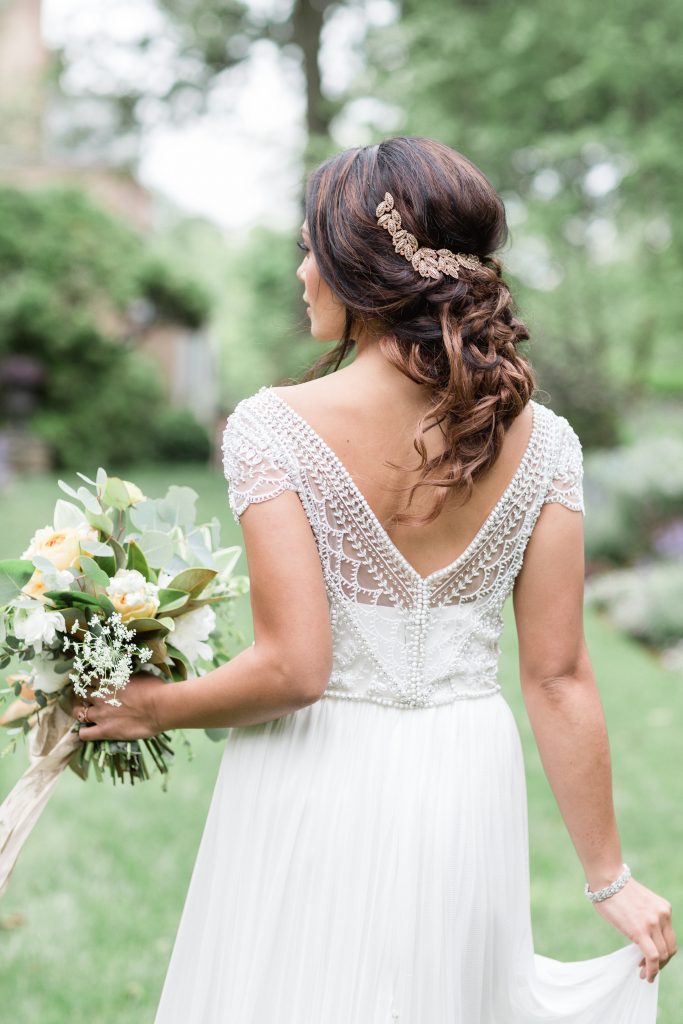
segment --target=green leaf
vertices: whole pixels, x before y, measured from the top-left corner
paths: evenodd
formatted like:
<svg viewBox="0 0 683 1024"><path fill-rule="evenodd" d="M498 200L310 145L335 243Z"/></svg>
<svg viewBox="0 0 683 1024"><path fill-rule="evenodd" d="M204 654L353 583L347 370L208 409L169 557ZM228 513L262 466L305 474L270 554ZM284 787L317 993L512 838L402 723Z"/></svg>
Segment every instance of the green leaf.
<svg viewBox="0 0 683 1024"><path fill-rule="evenodd" d="M123 510L129 507L131 503L127 489L124 483L120 478L114 477L109 477L106 482L102 495L102 499L105 505L111 506L119 510Z"/></svg>
<svg viewBox="0 0 683 1024"><path fill-rule="evenodd" d="M110 538L108 542L114 553L114 557L116 562L116 570L121 569L126 567L127 561L126 551L119 541L115 540L114 538Z"/></svg>
<svg viewBox="0 0 683 1024"><path fill-rule="evenodd" d="M5 605L20 594L22 589L33 575L34 567L30 560L0 560L0 605Z"/></svg>
<svg viewBox="0 0 683 1024"><path fill-rule="evenodd" d="M107 595L103 594L97 594L97 602L99 605L105 612L108 618L116 612L116 608Z"/></svg>
<svg viewBox="0 0 683 1024"><path fill-rule="evenodd" d="M86 555L80 555L80 561L81 569L89 579L91 579L95 585L105 589L109 586L110 581L109 577L98 565L94 560Z"/></svg>
<svg viewBox="0 0 683 1024"><path fill-rule="evenodd" d="M209 739L215 742L219 742L229 736L229 728L205 728L204 731Z"/></svg>
<svg viewBox="0 0 683 1024"><path fill-rule="evenodd" d="M136 541L130 540L128 546L126 568L130 570L138 570L148 582L150 579L150 572L147 560L142 550Z"/></svg>
<svg viewBox="0 0 683 1024"><path fill-rule="evenodd" d="M67 607L80 605L87 606L99 606L100 602L99 598L79 591L67 590L54 590L52 591L46 591L43 596L59 604L66 604Z"/></svg>
<svg viewBox="0 0 683 1024"><path fill-rule="evenodd" d="M166 614L183 608L188 602L191 596L185 591L180 589L166 588L162 588L159 592L158 596L160 602L157 614Z"/></svg>
<svg viewBox="0 0 683 1024"><path fill-rule="evenodd" d="M94 557L94 560L99 567L106 574L109 579L114 576L117 569L115 555L107 556L98 555Z"/></svg>
<svg viewBox="0 0 683 1024"><path fill-rule="evenodd" d="M97 529L107 536L108 536L113 532L114 526L113 521L109 516L104 513L98 515L86 510L86 519L90 525Z"/></svg>
<svg viewBox="0 0 683 1024"><path fill-rule="evenodd" d="M216 577L218 571L202 567L195 567L183 570L174 577L169 583L169 588L188 592L195 599L208 583Z"/></svg>
<svg viewBox="0 0 683 1024"><path fill-rule="evenodd" d="M126 627L134 630L138 633L159 632L164 636L170 632L167 626L162 623L157 619L153 618L136 618L125 623Z"/></svg>
<svg viewBox="0 0 683 1024"><path fill-rule="evenodd" d="M158 568L163 567L173 556L174 549L172 540L167 534L160 531L151 530L141 535L138 543L144 554L149 565Z"/></svg>

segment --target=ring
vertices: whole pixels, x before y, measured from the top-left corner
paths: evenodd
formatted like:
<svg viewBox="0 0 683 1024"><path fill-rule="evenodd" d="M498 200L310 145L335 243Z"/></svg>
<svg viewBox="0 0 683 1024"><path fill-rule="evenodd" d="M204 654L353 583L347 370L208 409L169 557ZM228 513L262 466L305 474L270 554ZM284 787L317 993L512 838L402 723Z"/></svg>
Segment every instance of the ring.
<svg viewBox="0 0 683 1024"><path fill-rule="evenodd" d="M91 705L83 704L80 715L80 721L83 723L92 724L88 716L88 710Z"/></svg>

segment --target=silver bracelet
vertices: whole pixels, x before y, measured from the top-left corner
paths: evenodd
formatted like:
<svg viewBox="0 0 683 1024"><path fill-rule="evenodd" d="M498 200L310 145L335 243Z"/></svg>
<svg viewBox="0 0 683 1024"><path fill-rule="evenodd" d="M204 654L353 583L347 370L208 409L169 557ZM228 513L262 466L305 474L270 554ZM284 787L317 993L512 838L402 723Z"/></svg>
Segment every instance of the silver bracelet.
<svg viewBox="0 0 683 1024"><path fill-rule="evenodd" d="M626 884L631 876L630 868L624 862L622 874L610 884L602 888L595 892L591 891L587 882L585 885L584 892L587 898L594 902L600 902L612 896L622 889Z"/></svg>

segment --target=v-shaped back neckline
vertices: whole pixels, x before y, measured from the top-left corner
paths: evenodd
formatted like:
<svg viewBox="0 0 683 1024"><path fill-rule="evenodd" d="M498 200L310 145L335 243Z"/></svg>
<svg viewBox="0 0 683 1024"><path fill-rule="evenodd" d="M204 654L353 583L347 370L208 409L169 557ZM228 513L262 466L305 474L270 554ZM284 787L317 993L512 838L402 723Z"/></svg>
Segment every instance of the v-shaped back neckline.
<svg viewBox="0 0 683 1024"><path fill-rule="evenodd" d="M532 423L529 438L519 463L511 479L468 545L458 556L446 565L426 575L421 574L405 557L391 538L350 473L337 454L312 425L285 400L272 386L264 385L258 393L264 392L275 398L281 408L286 412L313 438L336 467L368 519L386 550L406 571L417 584L426 589L432 582L455 572L477 548L500 518L506 501L524 472L535 450L541 422L540 410L544 408L531 399L529 403L532 408Z"/></svg>

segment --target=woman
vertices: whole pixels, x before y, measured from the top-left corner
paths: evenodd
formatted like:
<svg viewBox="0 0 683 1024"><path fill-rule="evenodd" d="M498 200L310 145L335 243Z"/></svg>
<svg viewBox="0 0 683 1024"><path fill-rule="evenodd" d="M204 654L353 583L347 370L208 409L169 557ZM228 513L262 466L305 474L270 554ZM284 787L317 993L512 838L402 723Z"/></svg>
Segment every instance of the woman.
<svg viewBox="0 0 683 1024"><path fill-rule="evenodd" d="M157 1014L155 1024L421 1024L654 1024L660 970L677 950L669 903L631 876L624 863L613 808L609 748L602 708L583 633L584 550L581 445L568 421L531 399L535 377L516 345L527 338L494 254L507 237L503 204L484 175L462 155L430 139L403 137L340 153L309 177L299 271L314 339L341 340L297 386L262 389L239 404L226 425L224 451L231 511L243 529L251 586L255 644L206 677L168 686L144 674L131 682L118 709L93 700L81 738L139 737L178 727L231 726ZM521 686L543 763L581 862L595 909L631 941L603 957L565 964L534 953L530 921L526 798L519 732L496 677L503 606L512 593L519 641Z"/></svg>

